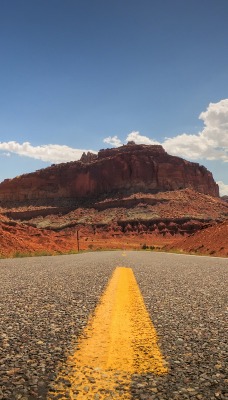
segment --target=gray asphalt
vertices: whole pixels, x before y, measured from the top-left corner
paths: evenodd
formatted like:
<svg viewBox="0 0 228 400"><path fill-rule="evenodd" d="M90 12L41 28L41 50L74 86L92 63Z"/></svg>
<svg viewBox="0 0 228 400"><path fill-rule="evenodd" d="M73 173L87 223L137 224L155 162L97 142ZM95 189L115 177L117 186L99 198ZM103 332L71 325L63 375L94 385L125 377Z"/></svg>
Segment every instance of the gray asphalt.
<svg viewBox="0 0 228 400"><path fill-rule="evenodd" d="M133 375L131 389L132 399L150 400L201 399L205 400L220 399L228 399L227 348L227 291L228 259L179 255L173 254L136 251L130 252L108 252L86 253L77 255L0 260L1 291L0 296L0 342L1 346L0 361L0 399L12 400L46 399L48 390L67 354L72 352L78 335L86 324L89 315L94 309L116 265L132 267L154 325L158 333L160 347L169 367L168 375L161 377L147 375L143 376Z"/></svg>

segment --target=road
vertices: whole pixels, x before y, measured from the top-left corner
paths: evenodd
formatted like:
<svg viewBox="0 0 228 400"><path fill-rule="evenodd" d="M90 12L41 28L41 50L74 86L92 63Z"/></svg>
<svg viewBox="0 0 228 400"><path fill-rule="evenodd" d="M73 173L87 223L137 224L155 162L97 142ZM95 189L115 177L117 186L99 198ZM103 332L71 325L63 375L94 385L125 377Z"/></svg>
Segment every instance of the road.
<svg viewBox="0 0 228 400"><path fill-rule="evenodd" d="M116 267L127 267L132 269L157 335L159 348L168 368L168 373L158 375L149 371L141 373L133 372L125 396L124 388L119 385L114 392L93 395L94 400L126 398L148 400L203 399L207 400L228 398L226 389L228 381L227 366L227 287L228 259L149 252L116 252L112 251L63 256L0 260L1 293L0 328L1 351L0 358L0 399L14 400L72 398L69 391L68 378L64 377L66 388L65 394L53 392L56 380L63 366L67 364L68 355L74 354L80 335L87 326L88 319L105 290ZM84 395L73 397L89 399L88 388L84 387Z"/></svg>

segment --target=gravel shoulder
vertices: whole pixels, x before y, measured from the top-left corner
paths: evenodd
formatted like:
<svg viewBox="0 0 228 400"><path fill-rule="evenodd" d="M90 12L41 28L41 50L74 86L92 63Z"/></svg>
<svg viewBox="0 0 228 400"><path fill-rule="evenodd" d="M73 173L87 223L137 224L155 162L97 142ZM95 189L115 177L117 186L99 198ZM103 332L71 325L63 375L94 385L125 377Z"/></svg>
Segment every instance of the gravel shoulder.
<svg viewBox="0 0 228 400"><path fill-rule="evenodd" d="M160 339L160 346L166 360L169 364L169 373L166 377L142 376L135 374L132 378L131 390L133 399L150 400L200 399L207 400L228 398L226 389L228 381L227 366L227 312L226 308L227 292L228 259L188 256L148 252L126 252L124 258L121 252L98 252L63 256L0 260L0 275L1 283L0 302L1 306L0 313L0 399L11 400L46 399L48 388L55 378L59 368L73 350L73 344L87 322L89 314L93 311L113 271L116 266L129 266L133 269L151 317Z"/></svg>

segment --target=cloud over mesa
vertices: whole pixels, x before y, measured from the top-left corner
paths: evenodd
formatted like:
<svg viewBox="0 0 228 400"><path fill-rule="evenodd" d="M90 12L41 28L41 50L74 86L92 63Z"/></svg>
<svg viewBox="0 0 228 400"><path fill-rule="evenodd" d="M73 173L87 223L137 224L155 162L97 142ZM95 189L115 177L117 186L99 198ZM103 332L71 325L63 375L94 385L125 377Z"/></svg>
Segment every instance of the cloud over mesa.
<svg viewBox="0 0 228 400"><path fill-rule="evenodd" d="M84 152L91 152L96 153L95 151L91 150L76 149L65 145L51 144L36 146L31 145L28 141L21 144L14 141L9 142L0 142L0 150L8 151L7 156L9 156L9 153L14 153L23 156L29 157L35 159L41 160L45 162L55 163L59 163L71 161L79 160ZM7 153L2 153L5 155Z"/></svg>
<svg viewBox="0 0 228 400"><path fill-rule="evenodd" d="M117 147L127 143L129 141L133 141L137 144L149 144L154 145L161 144L169 154L178 156L192 160L215 160L228 162L228 99L224 99L217 103L210 103L206 111L202 112L199 117L204 123L203 129L196 134L186 133L182 133L171 138L166 137L164 141L160 142L153 138L142 135L137 131L130 132L122 141L117 135L108 137L103 140L106 144ZM20 143L13 141L7 142L0 142L0 156L9 157L12 153L51 163L59 163L79 160L84 152L89 152L96 153L96 151L83 149L77 149L64 145L50 144L35 146L28 142ZM228 186L219 180L220 195L228 195Z"/></svg>
<svg viewBox="0 0 228 400"><path fill-rule="evenodd" d="M221 196L228 196L228 185L223 183L222 181L217 181L217 183L219 186L220 197Z"/></svg>
<svg viewBox="0 0 228 400"><path fill-rule="evenodd" d="M128 134L126 138L122 141L117 136L105 138L104 142L114 146L118 146L132 140L137 144L161 144L169 154L176 155L185 158L193 160L205 159L210 160L218 160L228 162L228 99L224 99L217 103L210 103L206 111L201 113L199 117L204 123L203 130L196 134L183 133L171 138L167 137L163 142L158 142L156 139L141 135L140 133L135 131Z"/></svg>

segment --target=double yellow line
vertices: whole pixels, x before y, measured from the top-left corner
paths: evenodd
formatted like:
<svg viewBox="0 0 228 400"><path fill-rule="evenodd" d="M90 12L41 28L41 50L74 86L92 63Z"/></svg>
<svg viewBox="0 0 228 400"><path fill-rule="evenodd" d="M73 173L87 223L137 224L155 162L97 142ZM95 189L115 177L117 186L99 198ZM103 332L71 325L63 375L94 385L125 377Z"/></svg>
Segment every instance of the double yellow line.
<svg viewBox="0 0 228 400"><path fill-rule="evenodd" d="M135 278L132 269L124 267L117 267L93 315L90 319L82 335L79 339L77 351L68 360L65 369L58 376L52 395L57 394L66 394L66 398L77 399L99 400L108 398L123 399L131 399L130 388L132 374L140 374L149 373L161 375L167 373L167 367L159 348L155 329L151 321Z"/></svg>

